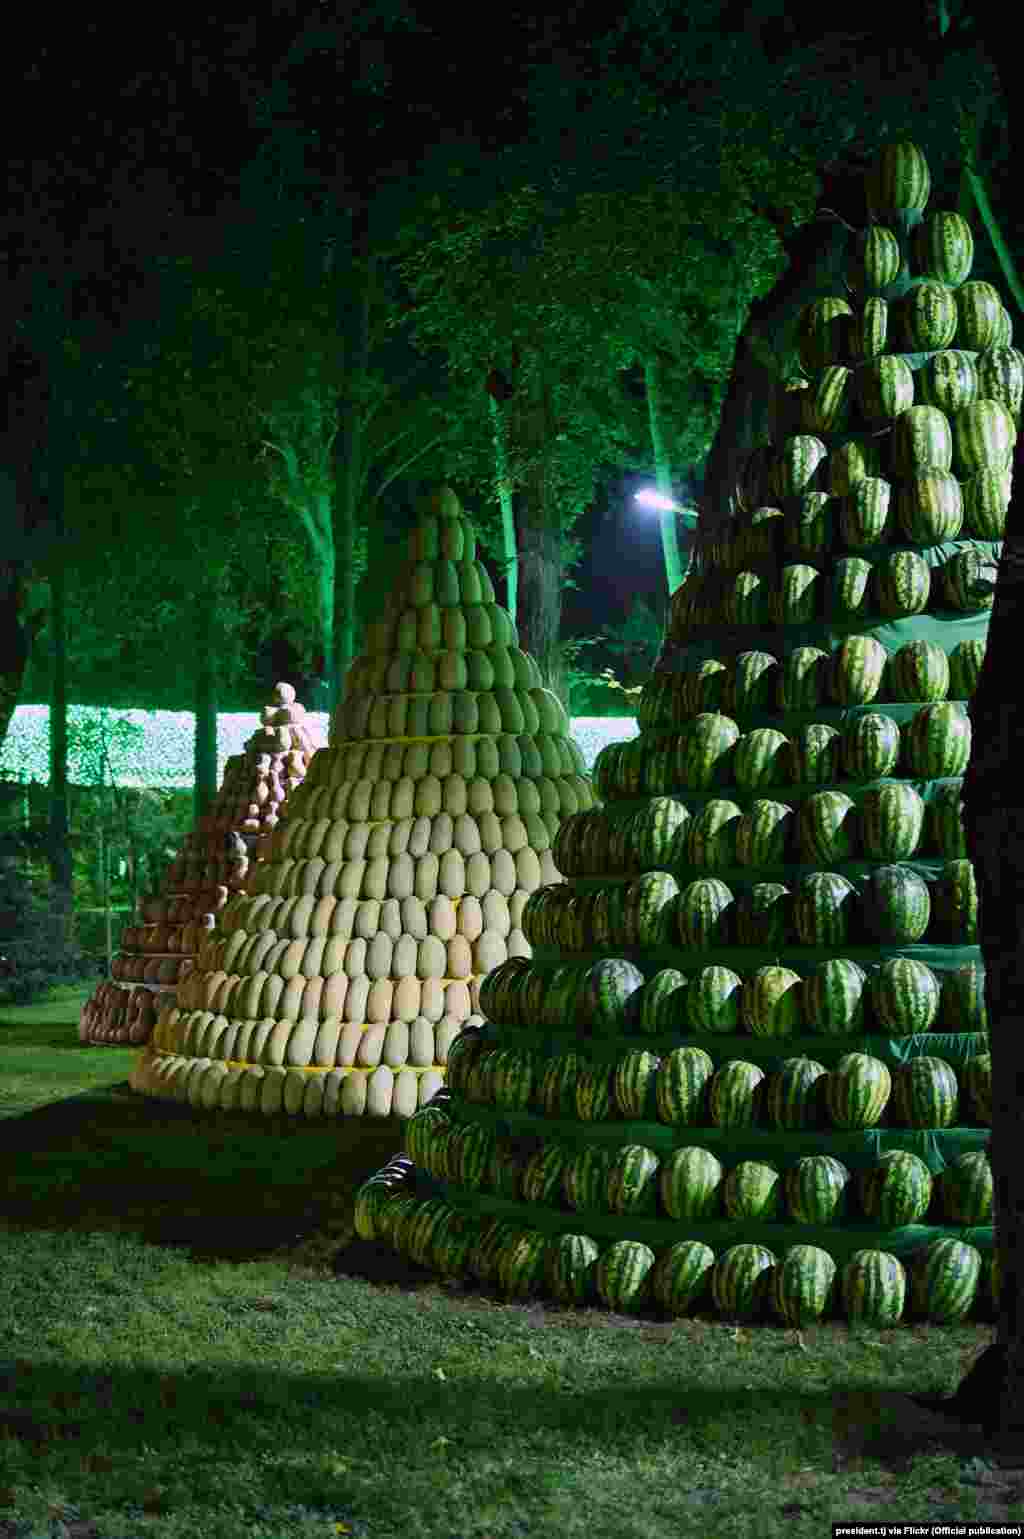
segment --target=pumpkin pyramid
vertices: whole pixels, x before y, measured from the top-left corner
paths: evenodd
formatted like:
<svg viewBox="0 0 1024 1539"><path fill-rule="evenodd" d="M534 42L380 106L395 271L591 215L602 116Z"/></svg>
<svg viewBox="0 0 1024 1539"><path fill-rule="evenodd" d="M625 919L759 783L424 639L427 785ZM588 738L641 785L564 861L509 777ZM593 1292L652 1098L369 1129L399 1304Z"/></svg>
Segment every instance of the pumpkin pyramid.
<svg viewBox="0 0 1024 1539"><path fill-rule="evenodd" d="M148 1043L162 1000L175 996L178 985L193 971L202 942L233 893L245 890L259 836L275 828L285 799L303 779L318 745L290 684L280 683L261 715L261 725L240 754L227 758L223 783L212 808L185 837L182 850L167 870L162 890L139 900L137 922L123 931L119 953L111 961L111 980L100 984L82 1010L78 1030L79 1040L96 1044Z"/></svg>
<svg viewBox="0 0 1024 1539"><path fill-rule="evenodd" d="M562 703L542 686L535 660L518 649L516 631L475 554L475 535L451 490L443 489L415 530L386 614L368 626L366 655L354 662L331 720L329 747L319 753L273 834L249 894L227 904L214 936L154 1033L156 1051L137 1081L143 1092L213 1106L313 1117L338 1115L409 1116L440 1088L451 1046L479 1006L479 978L506 959L530 954L520 920L530 893L558 879L550 848L562 819L595 803Z"/></svg>
<svg viewBox="0 0 1024 1539"><path fill-rule="evenodd" d="M778 440L751 456L732 528L704 548L672 601L670 635L638 707L639 737L603 749L594 776L604 806L567 820L553 850L566 883L536 892L522 917L533 960L511 959L484 980L481 1027L465 1032L450 1054L447 1088L407 1125L404 1151L358 1191L356 1229L450 1275L471 1275L516 1297L545 1289L566 1303L596 1298L609 1308L709 1309L733 1319L773 1316L796 1326L830 1313L882 1327L908 1317L947 1323L992 1306L992 1181L986 1154L991 1088L973 871L965 855L959 793L971 746L966 707L983 657L1021 397L1022 365L994 288L971 280L971 231L957 214L923 215L929 176L921 151L903 143L884 150L870 180L875 221L855 244L848 298L814 300L802 318L802 388L781 390Z"/></svg>

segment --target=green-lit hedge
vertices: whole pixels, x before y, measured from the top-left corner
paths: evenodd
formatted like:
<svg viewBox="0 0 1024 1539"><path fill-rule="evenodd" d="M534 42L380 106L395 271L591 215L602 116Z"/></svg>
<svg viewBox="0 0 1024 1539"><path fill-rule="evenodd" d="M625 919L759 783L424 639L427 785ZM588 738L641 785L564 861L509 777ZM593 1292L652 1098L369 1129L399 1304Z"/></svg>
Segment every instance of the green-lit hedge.
<svg viewBox="0 0 1024 1539"><path fill-rule="evenodd" d="M137 741L123 748L114 741L110 756L117 783L127 786L145 785L188 788L193 784L194 715L190 712L138 711L106 712L108 727L119 721L131 722L142 729ZM0 751L0 780L49 782L49 708L42 705L18 706ZM578 717L572 721L572 732L590 769L600 749L607 742L631 738L638 733L635 718ZM260 721L255 712L218 715L218 781L222 779L226 758L241 751ZM68 709L71 746L69 754L70 780L79 785L95 784L87 755L76 747L76 729L94 727L105 714L95 707L73 706ZM329 721L325 714L309 714L325 743Z"/></svg>

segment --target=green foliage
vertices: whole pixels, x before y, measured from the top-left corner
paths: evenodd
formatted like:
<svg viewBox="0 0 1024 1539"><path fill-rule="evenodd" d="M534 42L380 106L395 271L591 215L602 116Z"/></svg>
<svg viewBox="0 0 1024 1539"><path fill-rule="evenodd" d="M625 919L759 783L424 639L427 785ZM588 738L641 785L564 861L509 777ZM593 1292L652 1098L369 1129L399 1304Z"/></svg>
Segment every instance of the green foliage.
<svg viewBox="0 0 1024 1539"><path fill-rule="evenodd" d="M0 861L0 955L5 959L0 970L0 1001L27 1005L44 997L55 984L95 976L95 962L69 934L62 918L50 911L34 891L25 873L9 858Z"/></svg>
<svg viewBox="0 0 1024 1539"><path fill-rule="evenodd" d="M649 602L641 595L635 595L632 601L624 621L617 625L605 625L600 634L604 645L619 661L620 667L629 682L626 688L642 685L650 674L664 638L664 611Z"/></svg>

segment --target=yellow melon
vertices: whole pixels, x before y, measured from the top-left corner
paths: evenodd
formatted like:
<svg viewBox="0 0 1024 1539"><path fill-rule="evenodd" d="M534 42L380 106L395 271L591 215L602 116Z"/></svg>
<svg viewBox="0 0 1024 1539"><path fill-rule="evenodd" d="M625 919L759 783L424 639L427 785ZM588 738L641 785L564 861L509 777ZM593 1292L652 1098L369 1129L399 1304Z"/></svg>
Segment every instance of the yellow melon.
<svg viewBox="0 0 1024 1539"><path fill-rule="evenodd" d="M420 979L410 975L401 977L396 983L392 1003L392 1009L396 1019L408 1022L415 1020L420 1011L421 991Z"/></svg>
<svg viewBox="0 0 1024 1539"><path fill-rule="evenodd" d="M349 987L345 1004L345 1016L347 1020L358 1022L365 1022L367 1018L367 1005L371 984L368 978L364 974L354 977L350 977Z"/></svg>
<svg viewBox="0 0 1024 1539"><path fill-rule="evenodd" d="M336 1057L336 1065L348 1067L354 1064L366 1028L364 1022L343 1022L339 1036Z"/></svg>
<svg viewBox="0 0 1024 1539"><path fill-rule="evenodd" d="M312 1055L312 1062L319 1067L330 1068L335 1064L335 1057L342 1026L340 1019L334 1014L320 1021L315 1040Z"/></svg>

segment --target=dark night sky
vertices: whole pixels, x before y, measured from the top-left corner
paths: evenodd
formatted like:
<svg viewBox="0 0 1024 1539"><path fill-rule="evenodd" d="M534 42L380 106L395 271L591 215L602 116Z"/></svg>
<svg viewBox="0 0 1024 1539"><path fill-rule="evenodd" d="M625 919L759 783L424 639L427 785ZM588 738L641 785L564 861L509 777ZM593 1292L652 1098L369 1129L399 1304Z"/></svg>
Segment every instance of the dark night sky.
<svg viewBox="0 0 1024 1539"><path fill-rule="evenodd" d="M116 328L118 314L145 302L137 266L170 240L187 242L198 225L217 226L217 210L229 203L260 138L258 106L281 73L280 60L306 20L315 14L289 0L251 16L170 20L168 32L154 29L152 12L88 22L80 17L41 31L11 58L5 89L11 126L7 138L9 196L0 223L8 260L8 312L19 309L26 279L39 259L56 272L89 268L101 275L95 297ZM362 47L371 69L387 64L393 79L370 152L392 165L454 132L496 147L515 142L528 126L519 98L533 57L548 57L582 31L573 11L557 15L520 7L505 11L500 57L485 71L466 63L464 27L454 10L412 34L383 26ZM656 519L630 506L622 478L605 477L579 527L590 548L576 577L582 592L567 594L565 632L594 631L608 619L623 615L633 592L659 593L663 581ZM321 138L328 162L338 147L344 82L326 45L292 73L301 87L299 112Z"/></svg>

